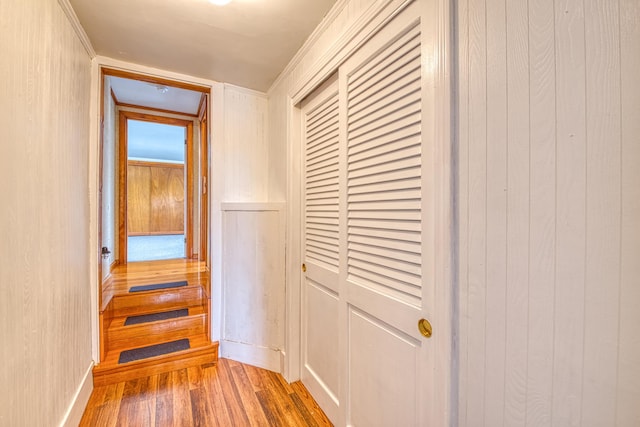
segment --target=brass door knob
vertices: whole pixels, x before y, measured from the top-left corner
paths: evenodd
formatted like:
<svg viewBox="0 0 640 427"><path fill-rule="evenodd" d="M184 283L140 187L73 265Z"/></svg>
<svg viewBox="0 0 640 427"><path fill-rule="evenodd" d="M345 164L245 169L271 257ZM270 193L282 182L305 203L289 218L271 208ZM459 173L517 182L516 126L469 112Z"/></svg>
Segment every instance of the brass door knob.
<svg viewBox="0 0 640 427"><path fill-rule="evenodd" d="M432 326L429 321L423 318L424 319L420 319L418 323L418 327L419 331L424 337L429 338L432 336Z"/></svg>

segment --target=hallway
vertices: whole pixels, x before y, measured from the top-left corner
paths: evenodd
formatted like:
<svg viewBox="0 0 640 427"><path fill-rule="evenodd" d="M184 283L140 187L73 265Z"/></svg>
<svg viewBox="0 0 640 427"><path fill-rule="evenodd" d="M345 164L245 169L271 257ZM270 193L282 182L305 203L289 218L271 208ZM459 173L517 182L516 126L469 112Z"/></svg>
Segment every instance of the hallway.
<svg viewBox="0 0 640 427"><path fill-rule="evenodd" d="M138 427L159 426L332 426L330 422L300 382L289 385L279 374L227 359L220 359L216 365L210 364L132 380L95 388L92 394L81 422L79 426L134 426Z"/></svg>

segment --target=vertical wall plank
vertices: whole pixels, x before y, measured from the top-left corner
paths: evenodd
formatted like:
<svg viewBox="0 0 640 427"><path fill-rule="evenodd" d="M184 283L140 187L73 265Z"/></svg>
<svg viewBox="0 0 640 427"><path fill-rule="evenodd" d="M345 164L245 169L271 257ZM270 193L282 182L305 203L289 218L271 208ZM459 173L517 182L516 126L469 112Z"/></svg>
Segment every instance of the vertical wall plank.
<svg viewBox="0 0 640 427"><path fill-rule="evenodd" d="M507 101L506 24L506 2L502 0L486 0L486 26L492 30L487 32L487 75L492 77L487 82L487 125L486 166L487 170L486 265L486 343L485 376L493 381L485 383L485 426L503 426L504 407L506 312L506 288L507 194Z"/></svg>
<svg viewBox="0 0 640 427"><path fill-rule="evenodd" d="M461 66L458 71L459 88L457 93L459 130L458 139L458 164L461 172L458 179L458 262L460 266L468 266L469 254L469 174L469 144L470 139L469 130L469 57L470 53L469 22L469 0L459 0L457 8L457 20L459 31L457 36L458 42L458 56ZM466 269L460 269L458 274L459 298L459 334L458 345L460 349L459 356L459 396L458 405L459 409L458 422L460 426L467 426L468 392L468 383L470 376L469 363L470 355L468 354L470 329L469 314L469 280Z"/></svg>
<svg viewBox="0 0 640 427"><path fill-rule="evenodd" d="M563 0L556 3L555 19L556 23L557 127L557 221L556 234L557 246L554 342L554 370L553 411L552 426L579 426L581 422L582 376L584 314L585 253L586 147L585 72L584 13L582 0Z"/></svg>
<svg viewBox="0 0 640 427"><path fill-rule="evenodd" d="M585 4L586 71L587 181L585 321L582 422L584 427L610 425L615 422L618 352L618 322L620 271L620 117L620 74L619 13L617 0L603 1L587 0Z"/></svg>
<svg viewBox="0 0 640 427"><path fill-rule="evenodd" d="M529 1L529 10L530 114L530 223L529 318L528 330L527 405L526 426L546 426L550 423L551 407L553 344L553 318L555 262L555 177L556 173L555 154L555 64L554 41L554 17L553 0Z"/></svg>
<svg viewBox="0 0 640 427"><path fill-rule="evenodd" d="M640 425L640 337L638 330L640 323L640 311L637 306L640 299L640 220L640 146L638 139L640 132L640 86L637 81L640 70L640 3L636 0L620 0L621 58L621 117L622 121L621 138L621 175L622 182L621 251L620 326L617 399L617 426L631 426Z"/></svg>
<svg viewBox="0 0 640 427"><path fill-rule="evenodd" d="M468 393L475 398L468 402L467 415L468 419L479 427L484 426L485 361L486 347L485 329L486 309L486 216L487 207L486 194L487 177L486 152L487 137L486 96L486 5L484 0L470 0L469 5L469 125L469 132L473 137L473 142L469 146L469 157L473 159L485 159L485 161L477 161L469 164L469 206L469 263L468 267L469 293L469 318L484 320L480 322L470 322L468 332L469 347L476 353L468 361L469 376L468 381Z"/></svg>
<svg viewBox="0 0 640 427"><path fill-rule="evenodd" d="M529 217L530 203L529 194L530 154L529 133L530 128L529 117L529 63L528 0L516 0L507 2L507 23L506 44L508 111L507 124L508 144L507 231L507 260L506 271L507 279L505 380L504 425L514 427L525 425L527 389L528 339L527 333L529 282Z"/></svg>

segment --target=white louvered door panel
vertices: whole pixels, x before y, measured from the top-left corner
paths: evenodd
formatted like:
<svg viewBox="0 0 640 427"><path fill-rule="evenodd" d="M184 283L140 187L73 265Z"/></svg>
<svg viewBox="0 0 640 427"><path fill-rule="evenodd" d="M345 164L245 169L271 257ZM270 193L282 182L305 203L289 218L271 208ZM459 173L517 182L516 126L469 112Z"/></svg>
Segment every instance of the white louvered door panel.
<svg viewBox="0 0 640 427"><path fill-rule="evenodd" d="M303 302L302 313L302 381L332 420L336 422L338 415L339 362L337 351L339 332L338 316L339 292L338 280L339 264L339 155L340 147L339 104L337 78L333 78L308 97L302 107L304 138L304 174L305 178L304 193L304 260L306 270L302 293Z"/></svg>
<svg viewBox="0 0 640 427"><path fill-rule="evenodd" d="M345 109L346 135L345 175L346 181L340 191L346 200L341 201L342 242L346 247L342 254L346 271L341 276L346 283L341 288L346 295L344 335L347 382L345 424L357 426L411 426L426 425L428 418L427 389L425 372L433 366L427 351L428 341L418 333L417 322L425 315L423 301L425 297L424 260L424 211L425 202L422 109L423 52L418 2L414 2L384 28L340 69L340 88Z"/></svg>

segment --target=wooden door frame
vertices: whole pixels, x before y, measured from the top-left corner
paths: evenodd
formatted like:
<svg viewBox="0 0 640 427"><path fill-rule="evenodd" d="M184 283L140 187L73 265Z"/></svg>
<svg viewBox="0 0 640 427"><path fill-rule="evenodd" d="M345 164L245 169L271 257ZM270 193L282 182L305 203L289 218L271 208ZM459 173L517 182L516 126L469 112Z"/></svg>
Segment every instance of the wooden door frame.
<svg viewBox="0 0 640 427"><path fill-rule="evenodd" d="M186 243L185 258L192 259L194 254L193 247L193 190L194 186L193 179L193 121L167 117L144 113L120 110L119 115L119 148L118 177L119 199L118 220L119 252L118 256L120 264L127 264L127 248L128 226L127 219L128 205L127 190L128 168L128 120L136 120L169 125L182 126L186 128L186 140L187 152L185 160L186 176L186 206L185 231Z"/></svg>
<svg viewBox="0 0 640 427"><path fill-rule="evenodd" d="M122 78L194 91L207 95L207 103L212 92L223 85L207 80L123 62L104 57L97 57L95 61L95 83L92 92L93 104L91 115L92 127L95 131L91 138L96 154L90 158L90 167L95 168L95 179L90 182L90 193L95 194L95 207L93 213L96 225L91 234L90 239L96 255L92 260L90 267L93 271L96 296L93 306L92 327L92 354L96 362L103 362L105 355L104 336L105 314L113 296L112 291L104 285L108 283L109 274L103 279L101 248L103 244L103 231L102 227L103 211L102 199L103 179L103 158L105 102L105 78L109 76ZM207 152L201 152L201 156L207 156L208 164L211 164L209 149L207 145ZM208 216L203 223L207 228L207 236L211 228ZM114 263L118 265L121 261L116 252ZM210 108L207 104L207 118L211 124L211 120L208 116ZM219 233L219 224L216 223L215 233ZM204 261L208 266L211 260L207 257ZM119 236L114 236L115 241L119 241ZM114 96L114 101L119 107L118 101ZM207 132L207 143L209 143L209 136ZM209 169L205 173L209 176ZM183 114L176 112L170 112L176 114ZM194 120L199 119L194 115Z"/></svg>
<svg viewBox="0 0 640 427"><path fill-rule="evenodd" d="M200 174L200 183L201 187L200 196L200 242L199 257L200 261L206 261L208 258L209 247L208 249L209 236L208 232L209 228L208 220L209 214L209 145L208 96L206 93L202 93L198 114L200 137L200 147L199 152L200 166L199 170Z"/></svg>

